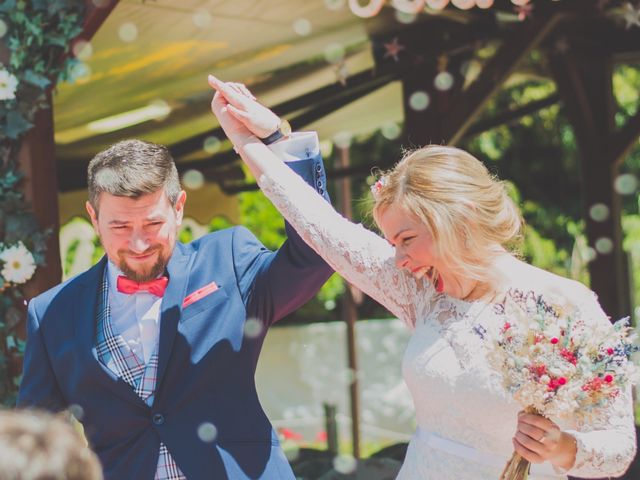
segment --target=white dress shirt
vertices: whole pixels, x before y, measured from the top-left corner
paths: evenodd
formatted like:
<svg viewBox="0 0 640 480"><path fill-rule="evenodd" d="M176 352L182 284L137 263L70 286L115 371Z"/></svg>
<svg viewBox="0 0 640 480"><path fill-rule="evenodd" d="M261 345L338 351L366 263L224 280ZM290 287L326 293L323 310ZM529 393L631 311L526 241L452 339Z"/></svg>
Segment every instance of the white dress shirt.
<svg viewBox="0 0 640 480"><path fill-rule="evenodd" d="M117 277L124 274L110 260L107 264L109 288L109 299L112 328L115 334L119 334L129 346L133 353L146 364L157 347L159 335L159 321L162 298L156 296L147 292L139 292L132 294L125 294L117 291ZM270 150L284 161L294 161L313 157L319 153L319 142L316 132L294 132L288 137L269 145Z"/></svg>

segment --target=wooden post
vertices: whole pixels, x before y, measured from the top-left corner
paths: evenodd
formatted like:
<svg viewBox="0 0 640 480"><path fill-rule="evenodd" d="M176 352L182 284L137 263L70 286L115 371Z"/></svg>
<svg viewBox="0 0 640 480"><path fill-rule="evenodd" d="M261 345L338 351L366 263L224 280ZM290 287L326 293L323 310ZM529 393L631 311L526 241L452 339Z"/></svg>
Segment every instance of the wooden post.
<svg viewBox="0 0 640 480"><path fill-rule="evenodd" d="M356 303L354 297L354 291L355 287L347 283L346 288L343 305L343 317L347 326L347 343L349 371L353 373L353 377L349 376L351 381L350 386L351 413L352 419L352 435L353 455L355 459L360 459L360 432L359 427L360 421L359 402L359 391L358 368L356 344L356 329L357 314ZM339 181L340 191L339 199L343 215L348 219L352 219L351 194L351 183L350 178L346 177ZM339 165L344 168L349 166L349 147L344 148L339 148Z"/></svg>
<svg viewBox="0 0 640 480"><path fill-rule="evenodd" d="M23 190L26 200L30 203L41 228L49 229L53 232L47 241L46 265L38 269L32 279L24 286L23 291L27 299L32 297L61 282L62 274L58 237L59 225L57 169L56 164L53 119L53 113L52 108L39 110L35 116L34 127L27 133L22 142L18 157L18 165L24 175ZM49 91L47 100L51 106L51 95Z"/></svg>
<svg viewBox="0 0 640 480"><path fill-rule="evenodd" d="M572 48L567 54L551 53L549 58L554 77L566 109L567 115L573 127L581 156L581 166L583 211L589 245L595 250L596 256L589 264L591 287L596 293L605 312L614 320L630 314L630 284L624 263L625 257L622 248L621 205L620 195L614 190L614 183L618 173L619 158L612 158L608 149L614 132L614 108L611 58L606 52L591 48L588 52ZM590 214L593 206L606 206L606 215L598 216Z"/></svg>

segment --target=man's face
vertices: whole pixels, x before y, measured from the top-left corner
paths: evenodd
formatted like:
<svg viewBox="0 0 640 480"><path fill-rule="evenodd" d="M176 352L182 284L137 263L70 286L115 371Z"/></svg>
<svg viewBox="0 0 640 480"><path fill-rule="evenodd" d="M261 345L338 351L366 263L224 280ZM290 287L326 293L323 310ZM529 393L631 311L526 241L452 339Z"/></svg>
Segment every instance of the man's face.
<svg viewBox="0 0 640 480"><path fill-rule="evenodd" d="M175 206L172 206L163 188L158 191L135 198L116 196L103 192L98 199L98 211L97 213L87 201L86 207L95 230L99 237L109 259L130 279L140 282L151 280L163 273L174 248L179 227L182 221L186 193L181 191Z"/></svg>

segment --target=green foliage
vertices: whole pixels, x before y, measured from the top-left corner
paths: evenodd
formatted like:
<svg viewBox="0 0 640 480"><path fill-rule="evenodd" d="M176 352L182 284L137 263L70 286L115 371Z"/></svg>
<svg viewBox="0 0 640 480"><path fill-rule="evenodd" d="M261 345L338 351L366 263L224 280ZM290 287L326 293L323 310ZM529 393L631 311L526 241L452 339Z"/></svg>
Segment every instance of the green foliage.
<svg viewBox="0 0 640 480"><path fill-rule="evenodd" d="M9 59L7 66L0 64L0 72L16 84L14 92L7 86L0 100L0 247L9 247L21 242L33 256L36 266L44 263L47 236L52 233L40 229L20 189L21 174L17 168L17 155L24 135L32 128L36 111L46 107L47 90L59 80L67 77L75 61L67 56L71 40L81 32L85 1L78 0L33 0L27 1L5 0L0 2L0 19L7 27L7 31L0 41L0 50L8 49ZM25 312L23 296L18 285L0 281L0 402L9 405L14 404L18 380L18 366L24 350L24 342L16 337L16 330L24 321Z"/></svg>

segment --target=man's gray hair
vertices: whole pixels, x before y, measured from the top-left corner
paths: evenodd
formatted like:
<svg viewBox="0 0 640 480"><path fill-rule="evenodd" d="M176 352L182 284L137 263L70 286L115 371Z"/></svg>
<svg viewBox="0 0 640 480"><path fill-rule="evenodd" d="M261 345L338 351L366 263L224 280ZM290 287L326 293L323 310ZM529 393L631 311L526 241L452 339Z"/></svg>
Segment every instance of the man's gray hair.
<svg viewBox="0 0 640 480"><path fill-rule="evenodd" d="M88 184L89 202L98 213L98 201L101 193L105 192L117 196L136 198L146 194L152 193L164 188L170 202L174 206L181 190L178 173L173 159L168 149L164 146L140 140L133 139L119 142L99 153L90 161L88 168Z"/></svg>

